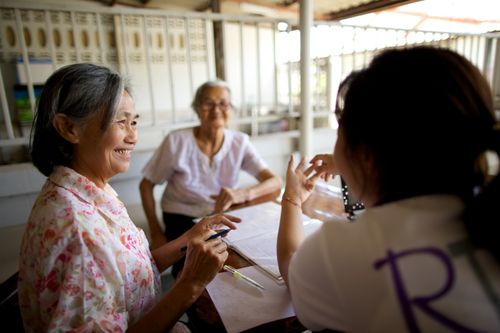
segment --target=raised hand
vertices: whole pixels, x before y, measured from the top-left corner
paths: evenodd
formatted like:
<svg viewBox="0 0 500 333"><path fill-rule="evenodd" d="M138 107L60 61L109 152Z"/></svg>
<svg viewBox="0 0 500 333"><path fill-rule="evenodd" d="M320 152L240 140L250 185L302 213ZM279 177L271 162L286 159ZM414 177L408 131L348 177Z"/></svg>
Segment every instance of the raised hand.
<svg viewBox="0 0 500 333"><path fill-rule="evenodd" d="M321 174L321 178L325 181L327 181L332 178L336 176L338 172L333 161L333 154L318 154L311 159L310 162L314 167L314 171L318 174Z"/></svg>
<svg viewBox="0 0 500 333"><path fill-rule="evenodd" d="M304 157L302 158L298 165L294 168L294 158L292 154L288 164L284 197L298 204L302 204L311 194L317 180L322 174L315 171L315 164L312 165L305 170L303 170L305 163Z"/></svg>

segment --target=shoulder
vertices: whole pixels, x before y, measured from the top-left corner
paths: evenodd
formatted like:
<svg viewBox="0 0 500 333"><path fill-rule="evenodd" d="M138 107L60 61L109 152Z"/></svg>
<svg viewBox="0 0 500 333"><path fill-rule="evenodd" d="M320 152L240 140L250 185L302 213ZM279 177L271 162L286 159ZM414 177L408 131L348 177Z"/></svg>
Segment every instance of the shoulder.
<svg viewBox="0 0 500 333"><path fill-rule="evenodd" d="M178 129L171 131L168 133L164 140L165 143L176 145L184 143L193 141L194 137L193 132L193 128L189 127L191 128L186 128Z"/></svg>
<svg viewBox="0 0 500 333"><path fill-rule="evenodd" d="M167 137L174 138L178 138L192 136L193 134L193 128L191 127L187 128L184 128L173 130L168 133Z"/></svg>
<svg viewBox="0 0 500 333"><path fill-rule="evenodd" d="M247 144L251 141L250 140L249 136L245 133L238 131L237 131L226 129L224 133L226 137L231 144L232 145L237 145L241 147L242 144Z"/></svg>
<svg viewBox="0 0 500 333"><path fill-rule="evenodd" d="M190 145L194 144L193 128L184 128L182 129L177 129L169 132L164 138L158 150L163 152L176 150L176 151Z"/></svg>
<svg viewBox="0 0 500 333"><path fill-rule="evenodd" d="M20 263L29 271L31 266L35 264L44 266L56 264L57 259L60 254L65 253L63 257L68 259L72 256L81 252L81 236L85 233L83 229L91 225L90 221L94 222L96 214L94 207L85 202L79 200L77 196L66 189L55 185L48 181L37 199L29 217L21 245L21 256ZM70 257L69 253L73 253Z"/></svg>
<svg viewBox="0 0 500 333"><path fill-rule="evenodd" d="M30 223L39 224L39 228L50 229L55 232L66 233L73 233L78 229L79 225L78 221L88 218L95 214L95 207L87 202L79 198L77 194L63 187L56 185L48 180L36 201L30 216Z"/></svg>

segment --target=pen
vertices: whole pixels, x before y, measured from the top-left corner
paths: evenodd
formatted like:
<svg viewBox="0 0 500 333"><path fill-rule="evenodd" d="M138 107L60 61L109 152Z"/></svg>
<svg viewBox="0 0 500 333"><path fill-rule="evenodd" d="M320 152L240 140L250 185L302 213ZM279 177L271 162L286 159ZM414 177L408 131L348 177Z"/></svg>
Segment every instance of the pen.
<svg viewBox="0 0 500 333"><path fill-rule="evenodd" d="M217 233L212 235L208 238L205 240L208 241L224 235L228 233L231 229L225 229ZM187 250L187 246L185 246L181 248L181 251L185 251Z"/></svg>
<svg viewBox="0 0 500 333"><path fill-rule="evenodd" d="M263 290L265 289L263 286L252 279L241 273L234 268L228 265L225 265L223 266L224 270L225 270L233 274L232 275L232 276L238 279L241 279L251 285L259 289Z"/></svg>

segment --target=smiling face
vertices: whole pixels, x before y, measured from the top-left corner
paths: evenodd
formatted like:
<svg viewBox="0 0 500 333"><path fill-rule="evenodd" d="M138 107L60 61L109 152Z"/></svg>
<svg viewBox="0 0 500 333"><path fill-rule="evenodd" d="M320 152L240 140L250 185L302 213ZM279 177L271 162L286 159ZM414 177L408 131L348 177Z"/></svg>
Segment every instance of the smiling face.
<svg viewBox="0 0 500 333"><path fill-rule="evenodd" d="M98 186L103 188L109 179L119 173L127 171L131 160L131 154L137 142L137 120L138 116L135 111L134 103L130 95L125 91L122 96L115 116L110 125L104 132L101 128L101 119L99 114L95 116L83 127L78 127L78 141L74 145L74 157L71 167L78 172L93 181Z"/></svg>
<svg viewBox="0 0 500 333"><path fill-rule="evenodd" d="M202 127L213 129L218 129L226 126L230 118L231 113L230 94L224 87L215 86L206 88L203 92L200 104L197 108L197 113L199 117Z"/></svg>

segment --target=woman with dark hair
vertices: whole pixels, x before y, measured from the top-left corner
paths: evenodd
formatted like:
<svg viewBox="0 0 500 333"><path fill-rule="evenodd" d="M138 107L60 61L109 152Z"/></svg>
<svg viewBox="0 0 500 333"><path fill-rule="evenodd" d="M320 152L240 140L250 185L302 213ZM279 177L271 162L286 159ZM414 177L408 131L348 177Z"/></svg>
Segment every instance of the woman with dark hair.
<svg viewBox="0 0 500 333"><path fill-rule="evenodd" d="M469 332L500 332L500 244L498 234L500 187L498 175L489 180L485 159L487 150L500 154L499 126L494 114L493 101L489 86L478 70L463 57L452 51L428 47L416 47L399 50L388 50L376 56L367 68L353 73L340 86L336 113L339 120L338 137L333 155L317 155L311 161L311 166L304 170L304 159L295 168L292 158L289 163L277 246L280 271L288 285L298 317L304 325L312 330L333 329L350 332L436 332L446 331ZM325 223L319 231L304 240L301 221L301 205L309 196L318 177L328 178L340 174L354 195L368 207L353 223L335 221Z"/></svg>
<svg viewBox="0 0 500 333"><path fill-rule="evenodd" d="M232 114L231 95L229 87L225 81L218 80L205 82L197 90L191 106L200 120L200 125L193 128L182 129L170 132L145 166L142 172L144 176L140 184L141 199L150 229L153 249L175 238L193 226L194 219L210 214L224 212L232 205L249 201L260 196L279 191L281 187L281 181L267 166L254 147L246 134L226 128ZM165 229L163 233L155 208L154 186L167 182L161 201ZM236 188L240 171L245 171L254 177L258 182L250 187ZM182 260L173 267L174 276L182 267Z"/></svg>
<svg viewBox="0 0 500 333"><path fill-rule="evenodd" d="M137 228L130 219L124 206L108 183L111 177L128 169L132 152L137 142L137 115L129 90L120 75L105 67L89 64L75 64L58 69L45 83L39 102L34 122L31 149L33 164L48 178L32 209L21 245L19 276L19 301L26 332L66 331L91 332L165 332L176 325L176 321L197 298L222 266L228 255L225 244L219 239L207 240L222 224L234 229L237 218L221 215L205 219L175 240L151 252L143 231ZM161 297L159 273L185 255L188 268L168 293ZM187 251L180 250L187 245Z"/></svg>

